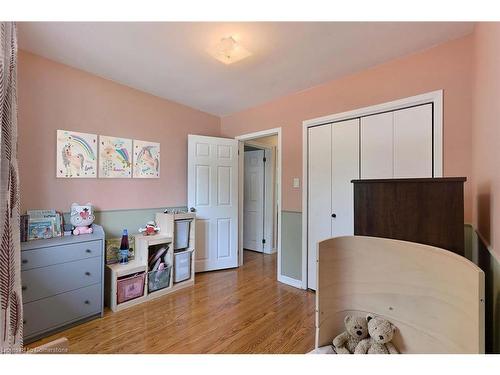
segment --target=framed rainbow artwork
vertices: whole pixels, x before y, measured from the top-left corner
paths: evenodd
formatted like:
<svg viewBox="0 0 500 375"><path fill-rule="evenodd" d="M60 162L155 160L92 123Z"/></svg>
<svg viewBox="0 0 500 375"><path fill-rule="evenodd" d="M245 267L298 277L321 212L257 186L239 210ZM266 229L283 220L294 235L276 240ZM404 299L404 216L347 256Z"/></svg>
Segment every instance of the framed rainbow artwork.
<svg viewBox="0 0 500 375"><path fill-rule="evenodd" d="M133 147L134 145L133 162L134 166L133 171L133 178L160 178L160 144L153 142L137 140L134 140Z"/></svg>
<svg viewBox="0 0 500 375"><path fill-rule="evenodd" d="M97 135L93 134L83 133L64 130L57 130L57 136L56 177L61 178L93 178L97 177Z"/></svg>
<svg viewBox="0 0 500 375"><path fill-rule="evenodd" d="M132 178L132 140L124 138L107 136L99 136L99 178Z"/></svg>

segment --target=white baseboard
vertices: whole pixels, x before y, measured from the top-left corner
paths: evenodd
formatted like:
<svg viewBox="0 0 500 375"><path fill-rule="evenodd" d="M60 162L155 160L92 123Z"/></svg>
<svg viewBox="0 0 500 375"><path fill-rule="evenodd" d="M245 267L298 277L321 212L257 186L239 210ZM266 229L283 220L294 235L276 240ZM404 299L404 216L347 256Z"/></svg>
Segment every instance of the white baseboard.
<svg viewBox="0 0 500 375"><path fill-rule="evenodd" d="M278 275L278 281L296 288L301 289L302 289L302 280L298 280L284 275Z"/></svg>

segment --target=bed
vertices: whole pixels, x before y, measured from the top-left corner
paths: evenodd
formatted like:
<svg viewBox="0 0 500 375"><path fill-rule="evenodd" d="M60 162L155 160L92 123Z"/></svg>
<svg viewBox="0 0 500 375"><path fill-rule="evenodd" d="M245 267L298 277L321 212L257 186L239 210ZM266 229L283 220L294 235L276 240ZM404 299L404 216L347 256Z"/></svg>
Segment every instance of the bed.
<svg viewBox="0 0 500 375"><path fill-rule="evenodd" d="M318 243L318 263L316 301L316 349L330 345L333 338L345 329L343 321L346 314L364 315L371 313L383 316L398 327L393 342L401 353L484 353L484 272L466 258L439 248L410 242L373 237L349 236L328 239Z"/></svg>

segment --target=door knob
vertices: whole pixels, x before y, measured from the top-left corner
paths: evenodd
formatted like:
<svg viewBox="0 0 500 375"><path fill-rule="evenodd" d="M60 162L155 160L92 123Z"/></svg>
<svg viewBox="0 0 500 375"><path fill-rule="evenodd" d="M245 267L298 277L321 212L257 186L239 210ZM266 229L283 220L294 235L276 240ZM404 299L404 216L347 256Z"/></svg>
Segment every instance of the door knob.
<svg viewBox="0 0 500 375"><path fill-rule="evenodd" d="M90 272L86 271L88 272L85 272L86 277L87 276L90 276L91 275Z"/></svg>
<svg viewBox="0 0 500 375"><path fill-rule="evenodd" d="M332 218L336 218L336 214L334 213L332 213L331 216Z"/></svg>
<svg viewBox="0 0 500 375"><path fill-rule="evenodd" d="M196 208L192 207L190 208L190 212L196 212Z"/></svg>

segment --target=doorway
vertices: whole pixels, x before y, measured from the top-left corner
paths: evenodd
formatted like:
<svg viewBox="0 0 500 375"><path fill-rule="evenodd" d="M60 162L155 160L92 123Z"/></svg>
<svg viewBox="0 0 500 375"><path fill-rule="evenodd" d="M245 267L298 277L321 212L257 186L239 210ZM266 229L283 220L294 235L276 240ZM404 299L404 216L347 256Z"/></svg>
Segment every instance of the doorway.
<svg viewBox="0 0 500 375"><path fill-rule="evenodd" d="M244 198L239 200L239 261L241 266L243 262L244 236L244 229L246 225L244 214L245 190L245 145L247 148L247 152L261 150L265 150L266 160L266 168L275 172L268 172L267 175L274 177L274 181L269 185L272 187L267 189L267 203L264 203L264 211L267 210L268 224L264 223L263 228L267 227L272 229L271 241L272 245L268 247L269 254L276 253L277 259L277 280L290 285L286 276L281 275L282 252L281 247L281 162L281 128L275 128L258 132L241 135L235 138L239 141L239 154L244 156L239 158L239 195ZM267 251L263 251L264 256ZM270 155L270 161L267 155ZM266 183L269 184L269 178ZM268 244L267 238L265 243Z"/></svg>
<svg viewBox="0 0 500 375"><path fill-rule="evenodd" d="M276 252L277 215L276 184L276 168L275 159L277 140L277 135L244 142L244 151L243 156L244 160L243 205L243 249L268 254Z"/></svg>

